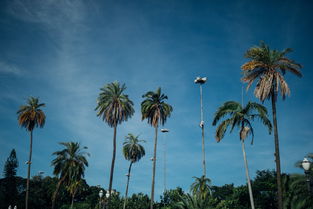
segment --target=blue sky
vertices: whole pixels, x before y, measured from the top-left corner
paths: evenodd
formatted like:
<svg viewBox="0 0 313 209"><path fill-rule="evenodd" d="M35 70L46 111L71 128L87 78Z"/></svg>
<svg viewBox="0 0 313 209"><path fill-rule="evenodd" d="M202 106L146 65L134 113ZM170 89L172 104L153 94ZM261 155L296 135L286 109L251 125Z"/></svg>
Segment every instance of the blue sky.
<svg viewBox="0 0 313 209"><path fill-rule="evenodd" d="M145 146L147 155L133 167L130 192L150 193L152 166L150 159L153 149L153 130L145 121L141 122L140 105L143 93L161 87L163 92L169 97L168 102L175 108L165 127L171 130L168 134L161 134L159 139L156 184L156 196L160 196L163 190L163 162L164 142L167 147L167 188L179 186L188 191L193 176L201 176L201 131L199 127L199 87L193 83L194 78L199 75L208 77L208 82L203 86L207 173L214 186L232 183L240 185L245 183L243 160L237 132L227 134L221 143L217 144L214 138L214 129L211 125L214 112L224 102L230 100L240 101L242 89L240 66L247 60L242 56L246 50L263 40L273 48L282 49L289 47L295 50L288 56L305 66L302 70L304 77L300 79L290 74L286 75L286 79L291 89L291 96L277 104L282 168L283 172L294 173L303 171L294 167L294 163L313 150L312 112L311 107L313 100L312 74L311 70L313 63L311 56L313 29L312 1L189 1L185 0L151 1L106 1L78 0L74 1L36 0L2 0L0 4L0 165L1 170L12 148L16 148L20 166L17 174L25 177L27 168L24 163L27 159L29 147L29 134L23 129L18 127L16 111L31 96L39 97L42 102L46 103L45 111L47 118L45 127L34 131L32 175L36 175L40 171L44 171L46 175L52 175L51 161L53 152L62 148L57 142L76 141L87 147L91 154L86 175L87 182L91 185L101 185L108 188L110 162L111 164L113 130L97 117L94 110L99 89L107 83L117 80L127 86L126 92L134 102L135 114L129 121L118 127L117 157L113 187L122 192L125 188L128 163L122 156L121 149L124 138L128 133L139 134L141 138L146 140ZM275 168L273 136L269 136L265 128L255 121L255 143L246 145L251 176L255 177L255 170ZM244 100L256 101L251 90L244 94ZM267 100L264 104L271 110Z"/></svg>

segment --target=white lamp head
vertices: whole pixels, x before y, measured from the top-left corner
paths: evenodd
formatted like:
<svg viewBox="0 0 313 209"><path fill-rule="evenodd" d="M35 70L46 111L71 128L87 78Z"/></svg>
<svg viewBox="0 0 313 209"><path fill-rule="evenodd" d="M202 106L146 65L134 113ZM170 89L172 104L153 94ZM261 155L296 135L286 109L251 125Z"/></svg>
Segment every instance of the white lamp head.
<svg viewBox="0 0 313 209"><path fill-rule="evenodd" d="M304 158L303 162L302 160L302 166L305 171L308 171L310 168L310 162L307 158Z"/></svg>
<svg viewBox="0 0 313 209"><path fill-rule="evenodd" d="M106 193L106 198L109 198L110 195L108 190Z"/></svg>
<svg viewBox="0 0 313 209"><path fill-rule="evenodd" d="M103 190L100 190L99 193L99 197L102 198L103 196Z"/></svg>

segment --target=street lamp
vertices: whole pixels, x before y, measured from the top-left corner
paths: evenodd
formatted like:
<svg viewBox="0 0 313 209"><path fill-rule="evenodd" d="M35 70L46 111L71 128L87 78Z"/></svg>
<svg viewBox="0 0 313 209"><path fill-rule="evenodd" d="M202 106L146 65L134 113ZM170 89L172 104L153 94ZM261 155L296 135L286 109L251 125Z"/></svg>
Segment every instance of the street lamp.
<svg viewBox="0 0 313 209"><path fill-rule="evenodd" d="M202 86L207 80L207 78L205 77L196 77L196 79L194 81L195 84L199 84L200 88L200 116L201 120L200 122L200 126L202 130L202 147L203 163L203 175L206 176L206 172L205 157L205 153L204 136L204 126L203 111L203 107L202 90Z"/></svg>
<svg viewBox="0 0 313 209"><path fill-rule="evenodd" d="M307 178L306 180L308 188L308 191L311 192L312 192L311 189L311 184L310 169L311 164L310 162L307 158L303 158L305 159L302 162L302 166L304 170L305 174Z"/></svg>
<svg viewBox="0 0 313 209"><path fill-rule="evenodd" d="M99 208L101 208L101 200L103 196L104 192L103 194L103 190L100 190L99 193L99 198L100 196L99 201Z"/></svg>
<svg viewBox="0 0 313 209"><path fill-rule="evenodd" d="M164 193L166 190L166 140L164 140ZM164 133L168 133L169 131L169 129L161 129L161 132Z"/></svg>

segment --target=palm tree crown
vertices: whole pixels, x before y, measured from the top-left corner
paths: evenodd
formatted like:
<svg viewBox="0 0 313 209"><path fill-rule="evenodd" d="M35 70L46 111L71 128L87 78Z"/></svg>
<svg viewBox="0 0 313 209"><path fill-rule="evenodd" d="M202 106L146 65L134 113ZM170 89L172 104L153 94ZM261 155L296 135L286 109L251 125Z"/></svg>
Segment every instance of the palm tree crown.
<svg viewBox="0 0 313 209"><path fill-rule="evenodd" d="M256 118L262 121L264 125L268 127L269 133L271 133L272 127L271 123L267 116L267 112L266 108L262 105L254 102L249 102L244 108L240 103L232 101L228 101L223 104L217 111L214 118L213 123L214 127L219 121L219 120L226 116L230 117L221 122L216 131L216 135L215 137L218 143L223 138L228 127L231 127L230 132L232 132L235 127L240 127L242 133L243 129L244 131L244 127L248 127L250 129L248 133L252 135L252 144L253 142L254 134L252 126L250 121L254 120ZM240 140L245 140L241 135Z"/></svg>
<svg viewBox="0 0 313 209"><path fill-rule="evenodd" d="M130 133L124 138L126 139L124 143L123 144L123 152L125 159L130 161L134 163L134 162L138 162L145 154L145 150L144 147L138 142L146 142L143 140L139 140L138 137L140 136L134 136L134 135Z"/></svg>
<svg viewBox="0 0 313 209"><path fill-rule="evenodd" d="M46 105L43 103L39 103L39 99L34 97L31 97L27 99L27 105L22 105L17 112L18 116L18 122L20 126L24 127L29 131L33 131L34 127L38 127L42 128L44 126L46 117L44 113L40 108L40 107L44 107Z"/></svg>
<svg viewBox="0 0 313 209"><path fill-rule="evenodd" d="M195 182L193 182L190 189L193 195L201 197L201 199L205 199L207 195L211 194L211 189L210 184L211 186L211 180L203 175L204 176L198 177L192 177L195 178Z"/></svg>
<svg viewBox="0 0 313 209"><path fill-rule="evenodd" d="M88 147L80 147L80 143L76 142L61 142L60 144L66 147L63 150L52 153L57 156L56 157L51 163L54 168L53 174L57 176L60 176L60 178L65 177L67 177L66 178L65 182L70 183L69 181L80 180L80 178L85 176L84 175L85 167L88 167L88 162L86 158L86 156L90 156L88 155L90 154L84 151Z"/></svg>
<svg viewBox="0 0 313 209"><path fill-rule="evenodd" d="M121 85L120 86L119 82L115 81L107 85L100 89L101 91L97 100L97 106L95 110L97 111L97 116L102 117L102 119L106 121L110 127L114 127L114 126L123 122L124 121L126 121L134 114L133 103L128 97L128 95L123 94L123 93L126 88L125 84Z"/></svg>
<svg viewBox="0 0 313 209"><path fill-rule="evenodd" d="M242 68L244 75L242 79L243 81L248 83L247 90L255 80L258 80L256 86L254 93L256 97L260 99L262 102L266 99L270 99L273 95L276 99L279 88L283 99L290 94L290 90L284 78L284 76L287 71L292 73L299 77L303 77L299 69L303 66L288 58L284 56L293 50L288 48L281 52L277 50L271 50L264 42L260 42L260 46L256 46L249 49L245 54L246 59L247 58L251 60L242 65L241 69Z"/></svg>
<svg viewBox="0 0 313 209"><path fill-rule="evenodd" d="M145 98L145 99L141 104L142 120L147 119L149 124L152 126L157 127L159 123L162 125L164 125L167 119L168 116L169 118L173 109L172 106L163 101L169 98L165 95L161 93L161 88L159 88L154 92L150 91L146 93L146 94L141 97Z"/></svg>

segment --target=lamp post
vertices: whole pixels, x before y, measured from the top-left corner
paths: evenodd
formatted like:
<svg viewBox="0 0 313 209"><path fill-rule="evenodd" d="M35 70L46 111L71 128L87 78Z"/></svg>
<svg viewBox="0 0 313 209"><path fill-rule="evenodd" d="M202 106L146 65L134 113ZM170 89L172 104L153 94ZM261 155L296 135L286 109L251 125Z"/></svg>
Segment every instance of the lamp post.
<svg viewBox="0 0 313 209"><path fill-rule="evenodd" d="M166 140L164 140L164 193L166 190ZM161 129L161 132L164 133L168 133L169 131L169 129Z"/></svg>
<svg viewBox="0 0 313 209"><path fill-rule="evenodd" d="M302 162L302 166L304 170L305 174L307 178L306 180L307 184L308 190L310 193L312 192L311 187L312 182L311 184L310 169L311 164L310 162L307 158L303 158L305 159Z"/></svg>
<svg viewBox="0 0 313 209"><path fill-rule="evenodd" d="M103 196L103 190L100 190L99 193L99 209L101 208L101 200Z"/></svg>
<svg viewBox="0 0 313 209"><path fill-rule="evenodd" d="M202 90L202 85L206 82L207 78L205 77L196 77L196 79L194 81L195 84L199 84L200 88L200 116L201 122L200 120L200 125L202 132L202 144L203 166L203 175L206 176L206 172L205 157L205 153L204 136L204 126L203 111L203 107Z"/></svg>
<svg viewBox="0 0 313 209"><path fill-rule="evenodd" d="M105 204L105 209L108 208L108 200L110 196L109 190L108 192L107 190L105 195L106 199ZM111 192L112 194L112 189Z"/></svg>

